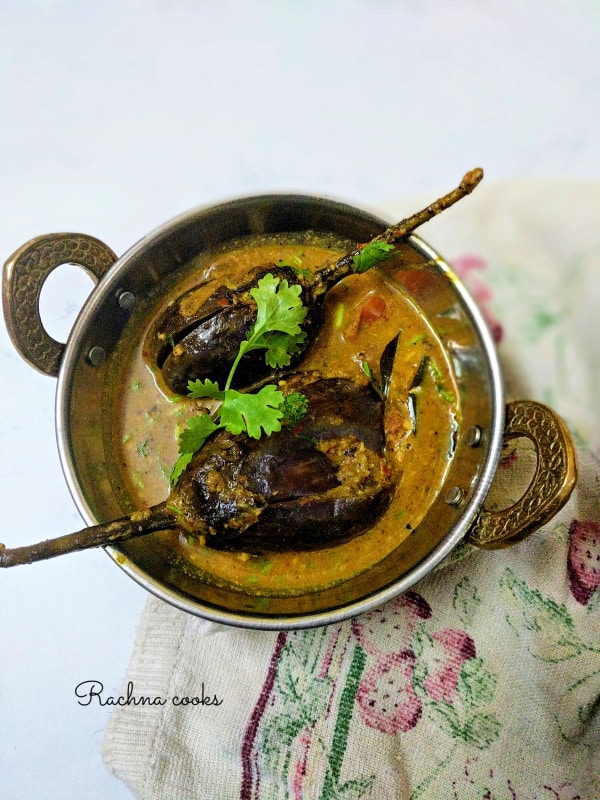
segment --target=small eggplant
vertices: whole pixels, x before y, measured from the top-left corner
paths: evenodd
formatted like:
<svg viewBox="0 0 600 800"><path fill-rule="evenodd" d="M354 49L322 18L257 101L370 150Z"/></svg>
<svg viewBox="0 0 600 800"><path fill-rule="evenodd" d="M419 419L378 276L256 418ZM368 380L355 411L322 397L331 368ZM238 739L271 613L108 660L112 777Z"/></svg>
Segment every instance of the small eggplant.
<svg viewBox="0 0 600 800"><path fill-rule="evenodd" d="M256 318L256 307L249 295L250 291L267 272L283 281L301 286L301 301L308 311L302 326L307 337L294 356L294 364L299 361L322 322L323 313L322 302L314 293L315 287L289 267L265 266L254 271L252 279L236 289L220 286L198 308L193 299L199 288L193 289L186 293L175 303L170 305L154 326L150 343L150 357L161 370L164 382L175 393L186 394L189 380L210 378L223 386L242 342L249 332ZM234 388L245 387L262 379L272 372L266 363L262 351L247 352L236 372Z"/></svg>
<svg viewBox="0 0 600 800"><path fill-rule="evenodd" d="M391 479L384 452L383 403L370 387L360 386L346 378L319 379L301 388L310 409L292 432L284 428L278 433L256 440L243 434L235 436L221 430L196 454L173 491L170 502L179 508L179 525L193 533L202 532L209 547L257 552L312 549L346 541L371 526L385 509L391 496Z"/></svg>
<svg viewBox="0 0 600 800"><path fill-rule="evenodd" d="M327 547L350 539L371 527L386 509L394 488L394 474L386 460L383 399L369 386L361 386L346 378L315 378L314 373L297 373L288 379L289 388L300 388L308 402L308 411L292 431L286 428L256 440L244 434L234 435L219 429L193 457L166 501L144 511L136 512L128 517L34 545L9 549L0 544L0 568L28 563L82 549L114 543L157 530L174 529L200 537L212 548L254 553L292 550L299 551Z"/></svg>
<svg viewBox="0 0 600 800"><path fill-rule="evenodd" d="M294 354L290 366L298 365L323 321L323 303L326 292L342 279L355 271L364 271L366 267L356 268L356 258L364 248L358 244L354 251L344 256L334 263L324 266L308 277L289 268L272 265L257 267L250 280L240 287L215 286L214 291L196 303L199 287L190 290L169 306L154 325L150 341L150 359L161 371L165 383L174 393L187 393L188 381L209 378L219 383L225 380L242 342L255 321L256 308L248 293L267 272L301 287L301 300L308 311L303 327L306 334L305 341ZM381 243L392 245L407 237L419 226L473 191L483 176L482 169L474 169L466 174L458 187L424 209L399 223L390 227L382 234L374 238L370 244ZM271 371L261 354L256 351L249 354L235 376L235 387L241 388L259 380Z"/></svg>

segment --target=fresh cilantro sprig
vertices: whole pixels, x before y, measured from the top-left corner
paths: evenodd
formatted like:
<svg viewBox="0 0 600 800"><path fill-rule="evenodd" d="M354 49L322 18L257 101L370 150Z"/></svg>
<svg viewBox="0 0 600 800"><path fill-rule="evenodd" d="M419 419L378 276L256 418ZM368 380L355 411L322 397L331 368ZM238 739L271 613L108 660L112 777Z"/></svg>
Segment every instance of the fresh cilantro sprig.
<svg viewBox="0 0 600 800"><path fill-rule="evenodd" d="M354 271L357 273L362 273L393 256L394 246L384 241L375 241L368 244L356 253L353 256Z"/></svg>
<svg viewBox="0 0 600 800"><path fill-rule="evenodd" d="M289 366L292 356L304 342L306 334L300 327L308 312L300 297L301 287L280 279L268 272L249 293L257 306L257 319L240 346L222 390L216 382L207 379L188 382L189 397L193 399L209 398L217 401L216 410L211 414L207 413L191 418L179 437L179 455L171 474L171 484L175 485L194 455L215 431L223 429L235 435L244 432L257 440L263 433L269 435L280 430L289 418L294 425L306 411L306 401L300 393L293 393L286 398L273 384L265 385L256 393L240 392L230 387L241 358L249 351L264 349L266 363L273 368Z"/></svg>
<svg viewBox="0 0 600 800"><path fill-rule="evenodd" d="M302 287L298 284L289 286L287 280L281 280L268 272L249 293L257 304L257 318L247 338L242 344L227 381L226 388L230 386L232 378L238 363L245 353L258 349L266 349L265 358L267 364L275 369L290 365L291 355L296 353L306 338L306 334L300 327L306 316L307 310L300 297Z"/></svg>

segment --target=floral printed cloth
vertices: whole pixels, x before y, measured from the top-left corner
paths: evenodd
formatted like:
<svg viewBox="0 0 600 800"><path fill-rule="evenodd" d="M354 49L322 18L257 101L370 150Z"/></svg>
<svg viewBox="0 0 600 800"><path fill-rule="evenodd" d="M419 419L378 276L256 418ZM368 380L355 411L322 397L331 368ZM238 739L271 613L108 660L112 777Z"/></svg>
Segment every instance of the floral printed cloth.
<svg viewBox="0 0 600 800"><path fill-rule="evenodd" d="M127 705L113 711L105 739L105 761L141 800L181 800L225 798L244 800L549 800L600 799L600 350L597 342L600 283L600 184L550 182L481 186L473 196L428 225L422 235L451 261L482 307L497 342L510 398L538 399L550 405L566 420L578 449L579 481L569 502L551 522L527 540L505 551L483 552L464 546L430 577L383 608L347 622L313 630L280 633L229 629L196 619L152 598L148 600L126 680L135 695L167 699L163 705ZM506 448L497 476L510 496L528 459L521 450ZM416 206L409 202L385 207L386 216L399 219ZM173 698L191 698L187 705L174 705Z"/></svg>

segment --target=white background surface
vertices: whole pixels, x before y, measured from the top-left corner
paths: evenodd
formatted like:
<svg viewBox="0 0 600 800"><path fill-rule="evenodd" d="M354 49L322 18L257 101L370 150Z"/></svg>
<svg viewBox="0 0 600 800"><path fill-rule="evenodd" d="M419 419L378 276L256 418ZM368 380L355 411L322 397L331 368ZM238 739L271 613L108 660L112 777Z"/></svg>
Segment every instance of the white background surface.
<svg viewBox="0 0 600 800"><path fill-rule="evenodd" d="M0 254L2 261L31 236L67 229L94 234L121 254L148 231L189 208L235 196L279 190L313 192L380 209L403 198L446 191L472 166L484 166L487 181L543 177L600 179L600 3L596 0L324 0L243 2L234 0L108 0L95 4L76 0L0 1L0 184L3 199L0 220ZM78 706L73 690L81 680L101 680L108 694L119 694L146 595L101 552L88 552L0 574L0 800L131 799L131 793L102 765L101 746L109 708ZM62 477L54 436L54 380L34 372L19 357L0 324L0 540L14 546L77 529L82 523ZM90 285L79 269L60 269L44 294L44 318L52 334L63 340Z"/></svg>

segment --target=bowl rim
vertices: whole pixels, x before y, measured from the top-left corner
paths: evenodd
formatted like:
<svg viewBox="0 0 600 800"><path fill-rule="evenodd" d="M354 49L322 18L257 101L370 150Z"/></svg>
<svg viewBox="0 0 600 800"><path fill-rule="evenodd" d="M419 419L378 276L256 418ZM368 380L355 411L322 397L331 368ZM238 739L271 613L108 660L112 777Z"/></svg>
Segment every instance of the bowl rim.
<svg viewBox="0 0 600 800"><path fill-rule="evenodd" d="M390 584L367 596L334 609L281 616L262 616L213 608L160 582L127 558L117 546L110 545L104 548L111 559L131 578L150 593L180 610L213 622L237 627L268 630L289 630L321 626L341 622L373 610L407 591L437 568L463 539L481 507L489 491L499 462L503 438L505 401L501 367L492 335L480 309L461 280L443 257L417 234L412 234L406 240L427 259L434 260L441 271L446 274L460 298L463 308L477 332L488 369L490 385L490 428L487 432L488 448L475 487L457 519L437 546L417 564ZM378 224L389 224L390 220L374 215L371 211L323 196L283 192L253 195L193 208L167 221L143 237L121 256L90 294L79 314L68 339L58 377L56 395L56 433L60 462L68 488L80 513L88 525L97 522L75 477L76 472L69 443L70 439L67 398L70 394L71 369L79 349L79 339L87 329L87 321L94 307L103 302L118 286L120 268L192 218L206 214L222 212L236 205L275 199L279 202L294 201L311 201L325 204L332 209L344 210L369 216Z"/></svg>

